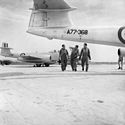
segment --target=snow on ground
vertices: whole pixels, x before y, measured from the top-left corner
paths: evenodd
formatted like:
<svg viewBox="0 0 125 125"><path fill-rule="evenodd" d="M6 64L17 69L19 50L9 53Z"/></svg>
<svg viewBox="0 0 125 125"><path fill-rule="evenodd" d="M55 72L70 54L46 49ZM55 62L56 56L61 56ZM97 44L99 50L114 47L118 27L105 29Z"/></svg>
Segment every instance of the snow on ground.
<svg viewBox="0 0 125 125"><path fill-rule="evenodd" d="M68 66L67 71L61 73L60 66L56 66L52 66L47 68L44 67L40 68L34 68L31 66L3 66L5 67L0 66L0 125L125 125L125 70L121 71L117 71L117 65L90 65L89 72L82 72L80 65L78 68L78 72L72 72L70 66Z"/></svg>

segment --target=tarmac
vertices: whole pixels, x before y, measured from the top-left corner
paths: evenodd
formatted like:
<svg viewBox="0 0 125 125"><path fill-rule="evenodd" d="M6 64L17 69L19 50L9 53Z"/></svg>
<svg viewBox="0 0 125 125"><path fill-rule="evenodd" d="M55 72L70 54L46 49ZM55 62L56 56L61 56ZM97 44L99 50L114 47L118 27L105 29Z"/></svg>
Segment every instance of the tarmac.
<svg viewBox="0 0 125 125"><path fill-rule="evenodd" d="M125 70L117 70L117 65L90 65L89 72L81 72L81 66L78 66L78 72L72 72L70 66L68 66L66 71L64 72L61 71L60 66L56 65L53 65L49 67L44 67L38 68L30 66L32 65L27 66L23 65L21 66L15 65L17 66L0 66L0 125L125 125Z"/></svg>

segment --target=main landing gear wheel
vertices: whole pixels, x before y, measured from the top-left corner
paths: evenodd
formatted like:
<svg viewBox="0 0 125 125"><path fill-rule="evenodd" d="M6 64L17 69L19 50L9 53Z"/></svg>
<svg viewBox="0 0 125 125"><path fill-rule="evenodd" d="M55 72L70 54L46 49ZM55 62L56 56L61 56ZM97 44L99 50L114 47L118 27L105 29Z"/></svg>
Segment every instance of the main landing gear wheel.
<svg viewBox="0 0 125 125"><path fill-rule="evenodd" d="M34 67L41 67L41 64L35 64Z"/></svg>
<svg viewBox="0 0 125 125"><path fill-rule="evenodd" d="M45 65L44 63L45 67L49 67L49 64L45 63Z"/></svg>

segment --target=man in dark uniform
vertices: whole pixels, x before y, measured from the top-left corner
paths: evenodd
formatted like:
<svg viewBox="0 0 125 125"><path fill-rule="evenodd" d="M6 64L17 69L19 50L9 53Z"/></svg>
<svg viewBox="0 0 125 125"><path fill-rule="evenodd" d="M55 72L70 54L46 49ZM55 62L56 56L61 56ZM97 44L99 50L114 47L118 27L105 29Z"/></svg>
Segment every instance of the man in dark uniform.
<svg viewBox="0 0 125 125"><path fill-rule="evenodd" d="M67 49L65 49L65 45L63 44L61 49L59 53L59 55L61 62L61 67L62 71L66 70L67 65L67 61L69 56Z"/></svg>
<svg viewBox="0 0 125 125"><path fill-rule="evenodd" d="M118 65L119 67L117 68L122 70L123 68L123 56L121 56L120 49L118 49Z"/></svg>
<svg viewBox="0 0 125 125"><path fill-rule="evenodd" d="M78 45L76 45L75 48L74 47L71 53L71 65L72 71L77 71L77 62L78 60L77 59L79 55L79 52Z"/></svg>
<svg viewBox="0 0 125 125"><path fill-rule="evenodd" d="M84 70L84 66L86 63L86 73L88 70L89 64L89 60L91 60L90 51L88 47L87 48L87 43L84 43L84 47L82 49L80 53L80 55L79 59L81 60L82 70L83 72Z"/></svg>

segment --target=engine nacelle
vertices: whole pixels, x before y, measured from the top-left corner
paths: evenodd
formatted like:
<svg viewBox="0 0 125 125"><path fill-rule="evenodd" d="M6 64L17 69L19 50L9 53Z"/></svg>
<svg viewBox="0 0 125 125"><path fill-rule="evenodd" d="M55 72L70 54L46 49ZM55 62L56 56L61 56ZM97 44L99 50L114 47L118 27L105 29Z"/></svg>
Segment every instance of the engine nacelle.
<svg viewBox="0 0 125 125"><path fill-rule="evenodd" d="M43 55L42 58L42 60L46 62L50 62L52 58L50 55Z"/></svg>
<svg viewBox="0 0 125 125"><path fill-rule="evenodd" d="M118 55L123 56L121 57L125 57L125 49L119 48L118 51Z"/></svg>
<svg viewBox="0 0 125 125"><path fill-rule="evenodd" d="M50 56L51 54L51 60L53 61L57 61L55 62L59 61L59 52L57 51L53 51L55 52L49 52Z"/></svg>
<svg viewBox="0 0 125 125"><path fill-rule="evenodd" d="M1 64L4 65L8 65L12 64L12 61L8 60L5 60L1 61Z"/></svg>

